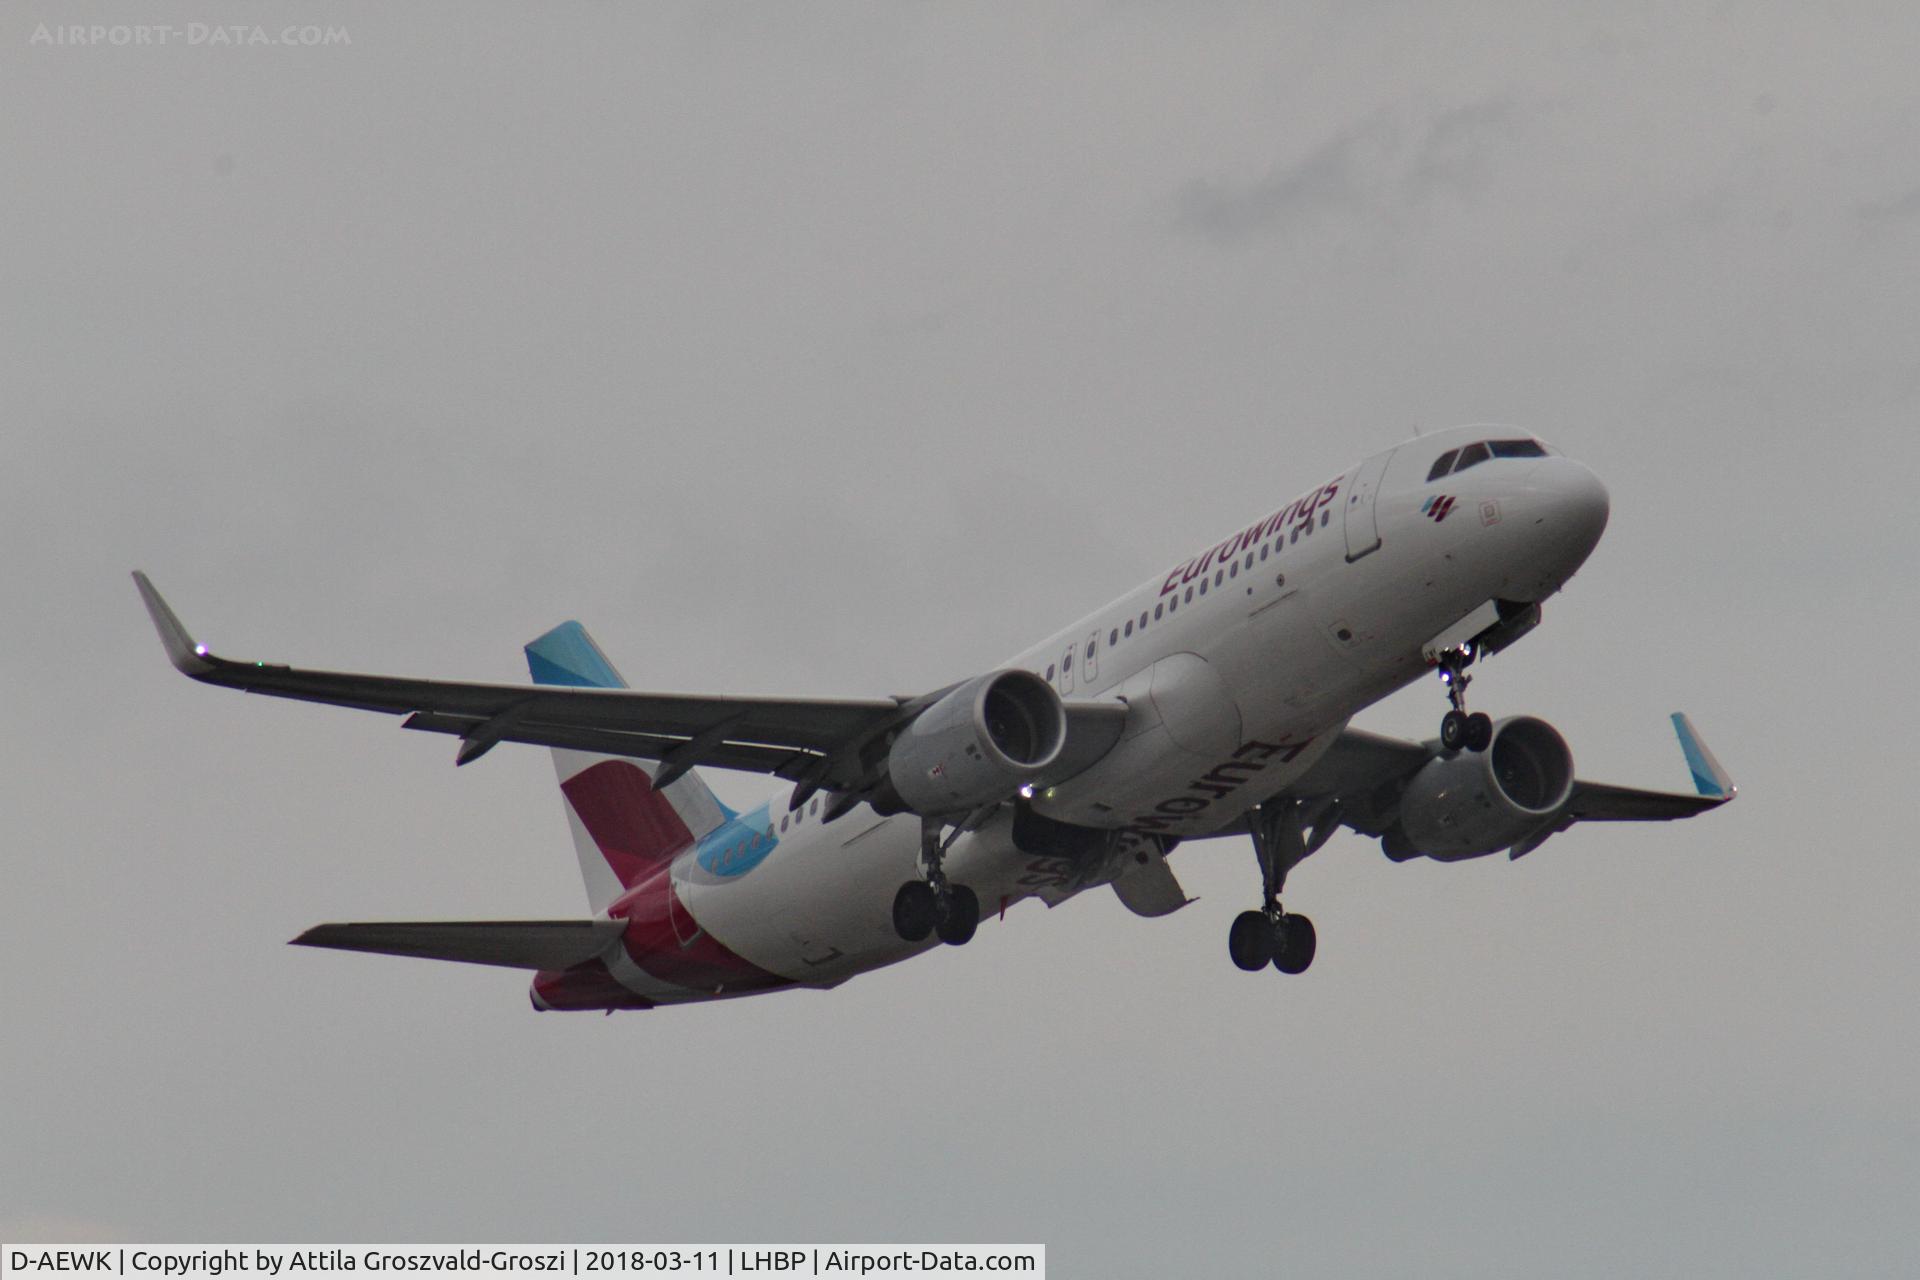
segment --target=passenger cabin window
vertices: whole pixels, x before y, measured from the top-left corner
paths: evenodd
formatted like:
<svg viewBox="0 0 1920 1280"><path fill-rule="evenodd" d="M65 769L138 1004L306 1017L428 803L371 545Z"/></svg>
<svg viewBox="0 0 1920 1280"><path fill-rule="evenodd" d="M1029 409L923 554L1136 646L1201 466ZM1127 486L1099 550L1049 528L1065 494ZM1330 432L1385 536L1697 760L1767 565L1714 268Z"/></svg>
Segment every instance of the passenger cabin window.
<svg viewBox="0 0 1920 1280"><path fill-rule="evenodd" d="M1134 624L1132 620L1128 620L1124 628L1124 635L1129 637L1133 634L1134 628Z"/></svg>
<svg viewBox="0 0 1920 1280"><path fill-rule="evenodd" d="M1546 456L1546 449L1536 441L1530 439L1518 440L1490 441L1488 445L1494 458L1505 458L1541 457Z"/></svg>
<svg viewBox="0 0 1920 1280"><path fill-rule="evenodd" d="M1450 473L1453 464L1460 450L1450 450L1439 457L1433 465L1427 478L1429 482L1441 478Z"/></svg>
<svg viewBox="0 0 1920 1280"><path fill-rule="evenodd" d="M1110 636L1109 641L1110 645L1116 644L1119 638L1119 633L1117 628L1110 631Z"/></svg>

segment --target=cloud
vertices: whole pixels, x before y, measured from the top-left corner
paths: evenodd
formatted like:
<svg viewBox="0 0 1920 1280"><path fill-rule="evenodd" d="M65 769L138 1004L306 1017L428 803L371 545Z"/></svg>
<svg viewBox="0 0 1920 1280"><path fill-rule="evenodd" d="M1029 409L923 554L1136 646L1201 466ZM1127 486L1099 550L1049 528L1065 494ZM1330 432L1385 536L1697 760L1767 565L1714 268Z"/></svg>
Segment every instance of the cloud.
<svg viewBox="0 0 1920 1280"><path fill-rule="evenodd" d="M1864 223L1879 225L1906 221L1920 215L1920 186L1916 186L1897 196L1878 201L1863 202L1855 206L1856 216Z"/></svg>
<svg viewBox="0 0 1920 1280"><path fill-rule="evenodd" d="M1382 111L1338 133L1295 161L1278 163L1264 178L1249 182L1201 178L1188 183L1178 194L1177 227L1214 243L1232 243L1311 220L1330 212L1367 213L1415 205L1440 192L1469 193L1489 181L1493 150L1516 129L1519 113L1511 98L1498 95L1410 119L1405 109Z"/></svg>

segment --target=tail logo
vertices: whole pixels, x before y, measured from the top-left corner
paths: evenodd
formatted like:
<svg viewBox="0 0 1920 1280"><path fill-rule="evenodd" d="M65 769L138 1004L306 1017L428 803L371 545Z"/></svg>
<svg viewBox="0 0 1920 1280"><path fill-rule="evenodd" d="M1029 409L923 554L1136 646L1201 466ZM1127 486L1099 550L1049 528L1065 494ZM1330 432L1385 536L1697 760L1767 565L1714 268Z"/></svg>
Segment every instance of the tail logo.
<svg viewBox="0 0 1920 1280"><path fill-rule="evenodd" d="M627 760L607 760L589 767L562 784L562 789L582 823L623 887L631 888L642 879L670 864L675 854L695 843L689 829L663 793L655 790L645 772Z"/></svg>

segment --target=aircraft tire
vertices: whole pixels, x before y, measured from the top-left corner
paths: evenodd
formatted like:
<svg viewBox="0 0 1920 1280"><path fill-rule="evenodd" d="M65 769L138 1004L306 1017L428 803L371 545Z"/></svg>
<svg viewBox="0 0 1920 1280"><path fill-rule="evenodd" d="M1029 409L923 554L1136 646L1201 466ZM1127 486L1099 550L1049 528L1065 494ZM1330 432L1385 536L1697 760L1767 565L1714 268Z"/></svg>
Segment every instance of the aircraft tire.
<svg viewBox="0 0 1920 1280"><path fill-rule="evenodd" d="M1243 971L1254 972L1264 967L1273 956L1274 934L1263 912L1249 910L1235 917L1229 932L1229 953L1234 964Z"/></svg>
<svg viewBox="0 0 1920 1280"><path fill-rule="evenodd" d="M1282 917L1274 931L1273 963L1276 969L1285 974L1302 974L1312 964L1317 948L1317 935L1311 919L1302 915L1288 915Z"/></svg>
<svg viewBox="0 0 1920 1280"><path fill-rule="evenodd" d="M1467 717L1464 738L1466 748L1473 752L1483 752L1490 746L1493 735L1492 719L1484 713L1474 713Z"/></svg>
<svg viewBox="0 0 1920 1280"><path fill-rule="evenodd" d="M981 916L977 894L965 885L955 885L950 888L948 910L945 918L938 922L937 931L942 942L955 946L965 945L975 934Z"/></svg>
<svg viewBox="0 0 1920 1280"><path fill-rule="evenodd" d="M909 881L900 887L893 902L892 915L894 927L899 937L908 942L921 942L932 932L936 922L937 904L932 888L923 881Z"/></svg>
<svg viewBox="0 0 1920 1280"><path fill-rule="evenodd" d="M1449 751L1459 751L1466 742L1468 733L1468 716L1455 708L1447 712L1443 717L1440 730L1440 740L1443 748Z"/></svg>

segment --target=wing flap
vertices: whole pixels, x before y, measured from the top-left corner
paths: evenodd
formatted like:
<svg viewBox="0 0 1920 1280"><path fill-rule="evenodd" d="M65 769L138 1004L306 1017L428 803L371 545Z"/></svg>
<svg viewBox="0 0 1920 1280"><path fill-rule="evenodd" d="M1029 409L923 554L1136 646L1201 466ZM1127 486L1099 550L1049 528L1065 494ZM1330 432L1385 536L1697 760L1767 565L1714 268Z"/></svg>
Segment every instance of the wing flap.
<svg viewBox="0 0 1920 1280"><path fill-rule="evenodd" d="M564 969L597 957L624 932L625 922L610 920L554 921L335 923L317 925L290 941L294 945L529 969Z"/></svg>
<svg viewBox="0 0 1920 1280"><path fill-rule="evenodd" d="M624 689L455 682L308 669L220 658L195 641L143 572L134 579L171 663L196 681L285 698L407 716L409 728L454 734L466 740L461 759L473 759L494 742L511 741L657 759L694 744L698 749L675 757L684 766L705 765L816 779L834 786L853 785L862 775L856 748L918 711L927 699L788 699L649 693Z"/></svg>

